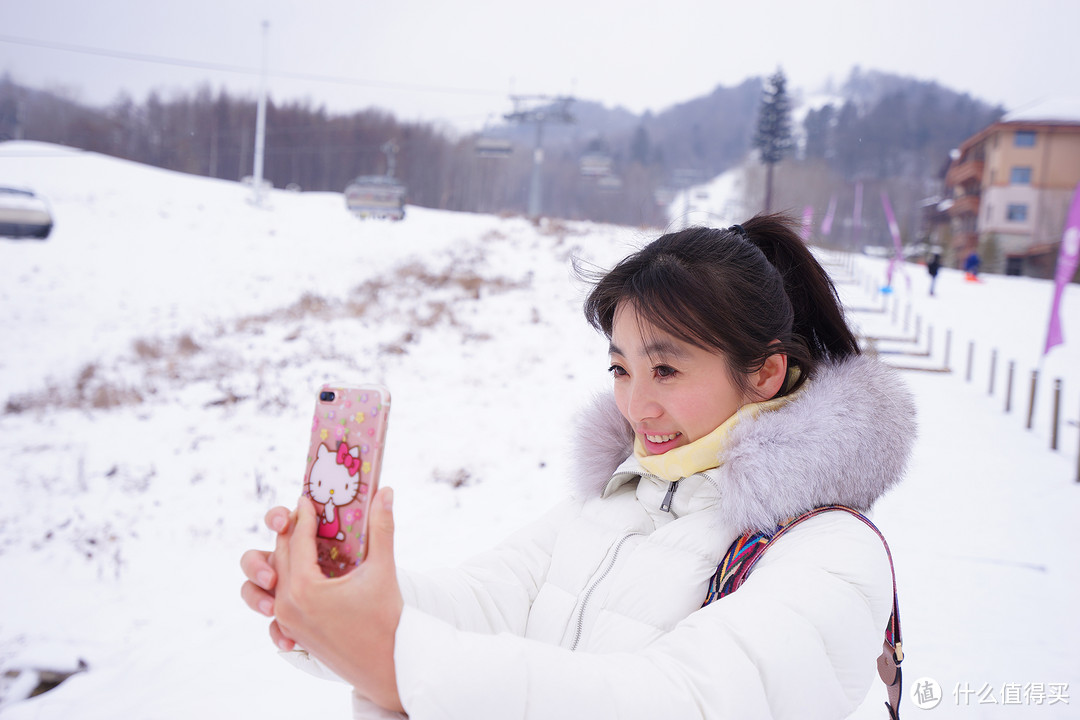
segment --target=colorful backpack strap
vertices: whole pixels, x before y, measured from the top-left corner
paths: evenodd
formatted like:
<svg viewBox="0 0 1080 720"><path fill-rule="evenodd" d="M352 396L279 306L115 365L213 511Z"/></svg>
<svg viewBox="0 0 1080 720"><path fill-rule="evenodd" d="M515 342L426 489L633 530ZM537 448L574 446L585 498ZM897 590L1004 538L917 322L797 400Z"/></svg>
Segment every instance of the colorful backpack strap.
<svg viewBox="0 0 1080 720"><path fill-rule="evenodd" d="M859 519L878 535L884 546L890 563L893 585L893 609L884 634L883 651L877 662L879 676L887 687L889 700L886 704L891 720L899 720L899 707L902 691L902 677L900 668L903 658L900 618L895 573L890 549L886 540L878 528L860 512L844 505L829 505L816 508L781 522L770 532L748 532L736 539L725 554L711 580L703 607L735 591L742 585L765 550L791 528L806 520L828 511L844 511Z"/></svg>

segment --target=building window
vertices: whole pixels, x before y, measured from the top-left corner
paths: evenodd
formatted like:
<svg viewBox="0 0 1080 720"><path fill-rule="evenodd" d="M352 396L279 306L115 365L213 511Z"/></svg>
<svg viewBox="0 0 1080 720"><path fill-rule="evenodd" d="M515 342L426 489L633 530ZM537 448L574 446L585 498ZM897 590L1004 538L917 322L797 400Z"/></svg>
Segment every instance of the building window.
<svg viewBox="0 0 1080 720"><path fill-rule="evenodd" d="M1015 147L1032 147L1035 145L1036 133L1033 131L1015 131Z"/></svg>
<svg viewBox="0 0 1080 720"><path fill-rule="evenodd" d="M1027 204L1017 203L1015 204L1010 204L1007 206L1006 219L1012 222L1023 222L1027 220L1028 208Z"/></svg>
<svg viewBox="0 0 1080 720"><path fill-rule="evenodd" d="M1032 167L1023 166L1012 167L1010 174L1010 184L1017 185L1027 185L1031 184Z"/></svg>

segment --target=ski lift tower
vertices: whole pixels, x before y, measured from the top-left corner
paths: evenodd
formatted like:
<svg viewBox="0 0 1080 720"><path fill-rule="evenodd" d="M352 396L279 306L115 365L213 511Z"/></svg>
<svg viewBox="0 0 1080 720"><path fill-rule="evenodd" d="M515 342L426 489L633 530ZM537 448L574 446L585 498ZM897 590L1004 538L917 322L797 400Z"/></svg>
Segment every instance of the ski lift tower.
<svg viewBox="0 0 1080 720"><path fill-rule="evenodd" d="M266 115L267 81L267 37L269 22L265 20L262 23L262 64L257 109L253 175L254 204L258 206L262 204L264 191L263 184Z"/></svg>
<svg viewBox="0 0 1080 720"><path fill-rule="evenodd" d="M510 98L514 106L514 112L503 115L506 120L519 124L534 124L536 129L533 166L529 197L528 210L529 216L538 221L542 213L541 182L541 171L543 160L542 137L545 123L568 124L574 123L574 118L569 111L569 106L575 99L568 96L554 96L535 95L531 96L511 95Z"/></svg>

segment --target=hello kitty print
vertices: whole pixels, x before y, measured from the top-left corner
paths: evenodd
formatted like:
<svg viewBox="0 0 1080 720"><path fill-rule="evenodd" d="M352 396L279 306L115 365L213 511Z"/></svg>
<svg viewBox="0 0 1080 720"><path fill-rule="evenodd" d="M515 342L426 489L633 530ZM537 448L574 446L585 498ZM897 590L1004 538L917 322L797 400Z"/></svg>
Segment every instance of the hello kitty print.
<svg viewBox="0 0 1080 720"><path fill-rule="evenodd" d="M359 446L350 448L344 441L339 444L337 453L331 452L325 445L320 444L309 476L308 494L314 502L323 506L323 510L319 516L318 537L345 540L346 538L340 527L340 515L335 511L337 507L347 505L355 500L358 494L365 495L368 489L358 478L361 465Z"/></svg>

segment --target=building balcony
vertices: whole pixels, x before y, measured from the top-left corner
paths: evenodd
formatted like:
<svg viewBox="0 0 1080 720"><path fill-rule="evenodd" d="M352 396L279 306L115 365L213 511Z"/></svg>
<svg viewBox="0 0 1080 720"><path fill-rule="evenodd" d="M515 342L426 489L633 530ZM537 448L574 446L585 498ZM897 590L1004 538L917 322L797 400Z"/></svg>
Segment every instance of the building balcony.
<svg viewBox="0 0 1080 720"><path fill-rule="evenodd" d="M977 185L981 185L985 163L980 160L976 161L968 161L958 164L952 165L947 172L945 181L947 186L955 187L973 183Z"/></svg>
<svg viewBox="0 0 1080 720"><path fill-rule="evenodd" d="M953 203L948 209L948 213L950 217L957 217L965 215L978 215L980 204L980 195L966 194L953 199Z"/></svg>

